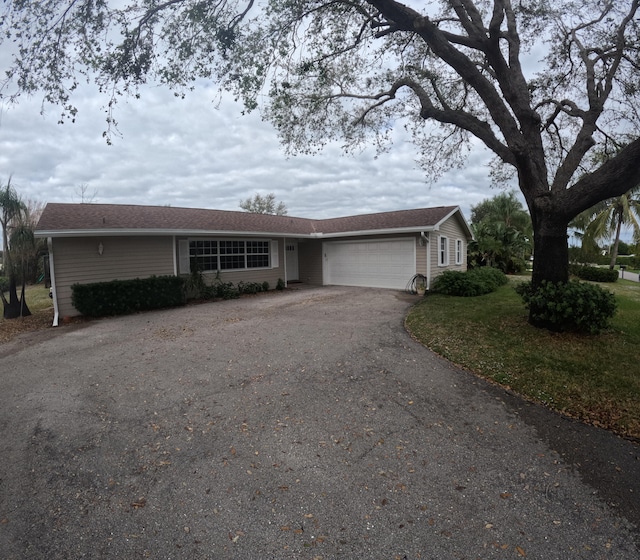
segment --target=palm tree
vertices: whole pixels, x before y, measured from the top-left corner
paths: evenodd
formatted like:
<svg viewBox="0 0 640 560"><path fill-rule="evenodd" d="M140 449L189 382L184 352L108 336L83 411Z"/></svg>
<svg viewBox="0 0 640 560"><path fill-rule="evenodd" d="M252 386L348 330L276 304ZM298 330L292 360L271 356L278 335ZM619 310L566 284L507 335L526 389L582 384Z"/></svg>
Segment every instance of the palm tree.
<svg viewBox="0 0 640 560"><path fill-rule="evenodd" d="M506 192L485 200L471 208L471 227L474 234L474 240L468 246L468 262L471 267L484 266L491 266L502 270L507 273L515 273L524 270L527 256L531 254L532 226L530 216L518 199L515 192Z"/></svg>
<svg viewBox="0 0 640 560"><path fill-rule="evenodd" d="M12 230L10 238L11 245L10 246L13 254L12 259L14 266L14 279L19 265L19 269L21 282L21 295L17 304L19 307L19 316L27 316L31 314L25 299L25 294L27 275L28 269L36 250L36 243L33 228L25 221L20 221Z"/></svg>
<svg viewBox="0 0 640 560"><path fill-rule="evenodd" d="M7 319L30 315L31 313L24 300L24 294L25 288L23 279L22 299L19 299L17 294L16 271L13 262L12 248L9 242L11 228L23 218L26 211L26 207L11 184L11 176L5 187L0 190L0 225L2 229L3 251L3 264L5 271L9 278L9 299L7 300L2 289L0 295L4 308L3 317Z"/></svg>
<svg viewBox="0 0 640 560"><path fill-rule="evenodd" d="M532 228L530 216L517 197L516 192L512 190L509 192L504 192L497 195L490 199L486 199L471 208L471 222L477 224L482 221L487 222L501 222L507 227L512 227L532 238Z"/></svg>
<svg viewBox="0 0 640 560"><path fill-rule="evenodd" d="M613 244L611 248L609 269L613 269L615 266L622 227L626 225L632 228L635 239L640 239L640 184L620 197L612 198L601 202L577 216L573 222L574 227L583 230L583 244L592 244L605 239L613 239Z"/></svg>
<svg viewBox="0 0 640 560"><path fill-rule="evenodd" d="M483 219L480 223L470 225L475 238L468 245L468 263L471 268L486 266L497 268L508 274L523 272L526 266L526 256L531 253L531 242L529 237L512 225L507 225L502 221L494 222Z"/></svg>

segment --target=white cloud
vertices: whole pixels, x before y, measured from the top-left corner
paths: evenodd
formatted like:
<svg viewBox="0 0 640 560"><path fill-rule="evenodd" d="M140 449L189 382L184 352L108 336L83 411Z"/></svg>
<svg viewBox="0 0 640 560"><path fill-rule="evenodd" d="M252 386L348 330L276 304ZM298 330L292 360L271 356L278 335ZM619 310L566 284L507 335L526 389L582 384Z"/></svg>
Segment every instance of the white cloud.
<svg viewBox="0 0 640 560"><path fill-rule="evenodd" d="M79 112L75 123L58 124L57 108L49 108L45 116L41 116L39 99L24 99L19 105L5 108L0 123L0 177L4 181L12 173L14 183L23 197L49 202L80 202L80 185L86 185L86 196L95 195L94 202L109 203L152 204L239 210L239 201L258 192L265 194L271 192L287 205L290 215L319 218L429 206L460 205L467 216L471 205L495 194L489 187L486 152L473 151L466 168L449 172L435 185L428 185L416 163L413 145L402 137L389 151L376 158L372 147L354 155L343 155L338 145L330 145L319 155L287 157L271 125L262 121L258 112L243 116L238 105L224 98L216 109L214 90L202 86L181 100L165 89L151 88L143 90L141 99L118 103L116 116L122 137L114 137L110 147L101 135L105 127L104 99L87 87L76 101Z"/></svg>

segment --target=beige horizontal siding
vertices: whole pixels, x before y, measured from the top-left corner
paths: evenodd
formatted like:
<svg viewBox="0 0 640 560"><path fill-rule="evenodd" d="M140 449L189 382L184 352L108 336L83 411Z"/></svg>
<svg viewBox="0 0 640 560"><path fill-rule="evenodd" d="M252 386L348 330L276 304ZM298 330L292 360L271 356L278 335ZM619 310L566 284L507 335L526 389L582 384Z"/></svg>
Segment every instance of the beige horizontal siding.
<svg viewBox="0 0 640 560"><path fill-rule="evenodd" d="M171 237L103 237L99 238L54 238L52 243L55 283L60 317L75 316L79 314L71 303L71 286L76 283L86 284L105 281L131 279L174 274L173 243ZM103 255L98 254L99 242L103 245Z"/></svg>
<svg viewBox="0 0 640 560"><path fill-rule="evenodd" d="M415 239L416 245L416 273L428 276L427 259L429 248L426 242L420 245L421 236L418 234Z"/></svg>
<svg viewBox="0 0 640 560"><path fill-rule="evenodd" d="M281 278L284 280L284 274L281 268L272 269L266 268L265 269L245 270L225 272L220 272L220 280L223 282L231 282L235 285L241 281L246 283L251 282L257 282L262 283L266 281L269 283L270 289L275 289L278 279ZM216 273L202 273L206 283L210 284L214 282L216 277Z"/></svg>
<svg viewBox="0 0 640 560"><path fill-rule="evenodd" d="M446 270L466 271L467 267L467 240L464 229L456 217L454 216L441 225L439 231L431 233L430 247L431 267L431 278L432 280ZM446 266L438 266L439 244L439 236L446 236L449 241L449 264ZM462 240L462 264L456 264L456 240Z"/></svg>

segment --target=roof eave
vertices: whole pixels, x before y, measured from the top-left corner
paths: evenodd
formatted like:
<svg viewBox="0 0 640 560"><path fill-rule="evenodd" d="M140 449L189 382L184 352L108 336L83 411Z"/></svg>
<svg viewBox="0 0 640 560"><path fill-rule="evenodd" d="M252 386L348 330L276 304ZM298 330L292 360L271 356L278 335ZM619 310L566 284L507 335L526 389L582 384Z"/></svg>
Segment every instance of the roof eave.
<svg viewBox="0 0 640 560"><path fill-rule="evenodd" d="M56 230L35 230L34 235L39 238L58 237L72 238L85 237L96 237L147 236L209 236L214 235L237 236L270 237L312 237L312 234L306 233L291 233L260 231L211 230L148 229L134 228L110 229L105 228L101 229L86 229L80 230L76 229Z"/></svg>
<svg viewBox="0 0 640 560"><path fill-rule="evenodd" d="M39 238L60 237L69 238L94 237L149 236L210 236L214 235L268 237L324 238L382 235L425 232L438 230L438 226L412 226L400 228L387 228L326 233L320 232L310 233L288 232L217 230L192 230L123 228L119 229L111 229L107 228L79 230L75 229L55 230L35 230L34 235Z"/></svg>
<svg viewBox="0 0 640 560"><path fill-rule="evenodd" d="M325 233L320 232L313 235L313 237L326 238L346 237L355 236L368 236L379 235L400 234L426 232L435 230L435 226L409 226L411 227L393 228L387 228L367 230L359 230L339 232Z"/></svg>

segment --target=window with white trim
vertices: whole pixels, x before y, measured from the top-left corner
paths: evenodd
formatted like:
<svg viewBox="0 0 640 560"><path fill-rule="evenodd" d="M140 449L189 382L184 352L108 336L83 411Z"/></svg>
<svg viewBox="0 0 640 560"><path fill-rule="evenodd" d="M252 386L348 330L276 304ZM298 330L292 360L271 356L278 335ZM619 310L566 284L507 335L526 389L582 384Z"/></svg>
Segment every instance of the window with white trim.
<svg viewBox="0 0 640 560"><path fill-rule="evenodd" d="M463 243L461 239L457 239L456 242L456 252L455 254L456 264L460 265L463 261Z"/></svg>
<svg viewBox="0 0 640 560"><path fill-rule="evenodd" d="M246 241L247 264L247 268L265 268L269 267L269 251L270 243L267 241Z"/></svg>
<svg viewBox="0 0 640 560"><path fill-rule="evenodd" d="M194 240L189 242L189 256L192 270L207 271L218 271L218 245L217 241L207 240Z"/></svg>
<svg viewBox="0 0 640 560"><path fill-rule="evenodd" d="M189 255L191 266L202 272L214 272L220 270L238 270L258 268L269 268L271 242L260 240L207 240L189 240Z"/></svg>
<svg viewBox="0 0 640 560"><path fill-rule="evenodd" d="M439 236L438 247L438 266L447 266L449 263L449 241L447 237L443 236Z"/></svg>

